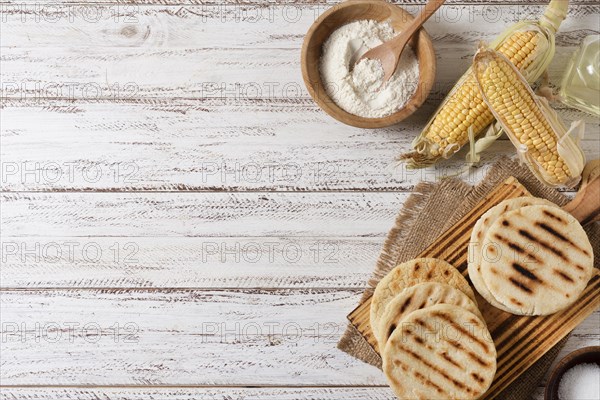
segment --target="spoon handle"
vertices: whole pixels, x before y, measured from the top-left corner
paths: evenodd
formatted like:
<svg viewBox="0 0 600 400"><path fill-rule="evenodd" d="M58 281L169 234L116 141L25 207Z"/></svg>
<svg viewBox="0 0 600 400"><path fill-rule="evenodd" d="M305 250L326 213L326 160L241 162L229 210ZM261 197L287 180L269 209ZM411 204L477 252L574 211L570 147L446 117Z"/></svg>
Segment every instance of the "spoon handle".
<svg viewBox="0 0 600 400"><path fill-rule="evenodd" d="M410 25L402 32L405 33L411 38L415 32L444 4L446 0L429 0L425 5L421 13L417 15Z"/></svg>
<svg viewBox="0 0 600 400"><path fill-rule="evenodd" d="M572 201L563 207L564 210L569 212L579 220L584 225L596 221L600 218L600 160L595 160L589 162L583 172L582 182L580 190Z"/></svg>
<svg viewBox="0 0 600 400"><path fill-rule="evenodd" d="M598 220L600 216L600 177L597 177L578 192L574 200L573 200L564 207L565 211L569 212L584 225Z"/></svg>

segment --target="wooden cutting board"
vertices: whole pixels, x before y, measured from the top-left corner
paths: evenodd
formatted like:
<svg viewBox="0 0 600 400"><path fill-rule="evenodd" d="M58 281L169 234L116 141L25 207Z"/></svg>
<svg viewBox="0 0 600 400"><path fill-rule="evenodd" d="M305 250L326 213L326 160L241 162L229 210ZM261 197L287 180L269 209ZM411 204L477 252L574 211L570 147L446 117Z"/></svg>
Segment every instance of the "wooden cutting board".
<svg viewBox="0 0 600 400"><path fill-rule="evenodd" d="M585 291L575 304L564 311L546 317L528 317L514 315L495 308L477 294L478 304L490 331L496 347L498 356L497 372L493 384L482 399L493 399L514 380L525 371L600 306L600 271L596 269ZM505 199L532 195L514 178L509 178L495 189L467 214L418 256L444 259L456 267L467 277L467 249L473 227L482 214ZM348 315L350 322L365 338L378 354L377 342L370 329L370 307L371 299L369 298Z"/></svg>

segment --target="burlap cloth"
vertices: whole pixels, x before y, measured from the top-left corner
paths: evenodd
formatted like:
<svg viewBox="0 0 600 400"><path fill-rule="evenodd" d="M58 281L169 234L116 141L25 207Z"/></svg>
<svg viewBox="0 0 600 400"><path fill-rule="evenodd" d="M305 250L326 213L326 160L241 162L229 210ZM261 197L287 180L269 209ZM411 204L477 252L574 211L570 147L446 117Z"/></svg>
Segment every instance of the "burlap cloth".
<svg viewBox="0 0 600 400"><path fill-rule="evenodd" d="M508 158L503 158L491 167L487 175L477 186L473 187L458 179L447 179L437 183L421 183L416 186L413 194L408 198L396 219L395 225L389 233L385 242L374 272L368 284L368 288L363 295L361 303L372 294L373 289L381 278L399 263L415 258L443 232L448 229L500 183L510 176L516 177L534 196L545 198L561 206L570 201L567 197L555 190L544 186L531 174L527 168ZM555 346L500 394L497 398L504 400L518 400L529 399L532 393L540 383L545 374L567 339L565 338ZM381 368L381 359L357 330L350 323L338 345L339 349L365 362ZM599 267L599 248L600 230L598 224L592 224L586 228L595 252L595 268Z"/></svg>

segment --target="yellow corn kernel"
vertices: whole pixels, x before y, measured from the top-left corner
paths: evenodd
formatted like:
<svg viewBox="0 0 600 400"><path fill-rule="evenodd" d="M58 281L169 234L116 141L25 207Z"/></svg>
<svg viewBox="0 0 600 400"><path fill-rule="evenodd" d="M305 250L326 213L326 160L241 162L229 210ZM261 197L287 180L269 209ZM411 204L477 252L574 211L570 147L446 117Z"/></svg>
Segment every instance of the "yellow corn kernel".
<svg viewBox="0 0 600 400"><path fill-rule="evenodd" d="M478 53L474 66L474 72L482 93L488 104L508 135L516 140L527 148L527 153L547 172L549 184L560 185L574 176L572 172L559 154L555 138L556 134L553 127L538 105L530 88L509 62L495 51L489 50ZM525 133L517 136L516 131L521 131ZM506 83L498 84L499 80Z"/></svg>
<svg viewBox="0 0 600 400"><path fill-rule="evenodd" d="M425 140L433 144L428 147L429 153L424 156L434 158L441 155L448 156L457 151L468 142L468 135L469 127L473 126L473 131L478 134L495 119L485 104L477 86L475 78L469 70L467 77L453 92L444 105L439 111L425 133ZM506 39L499 48L500 53L511 55L510 59L519 68L526 68L534 61L536 53L536 46L539 39L537 31L517 31ZM445 143L452 145L450 149L442 144L438 137L446 139Z"/></svg>
<svg viewBox="0 0 600 400"><path fill-rule="evenodd" d="M478 158L477 154L490 145L502 132L492 131L479 150L475 150L475 138L484 132L486 127L494 121L494 117L485 104L479 91L471 69L469 69L451 91L435 114L430 120L423 131L413 140L412 146L414 151L400 156L400 160L406 160L408 168L420 168L433 164L440 158L449 158L467 143L471 141L471 152L467 158L472 162ZM508 58L518 69L529 83L535 82L547 68L555 53L555 35L566 16L569 4L569 0L551 0L539 21L522 21L509 28L497 38L492 47ZM493 90L501 90L508 81L498 76L499 68L495 66L490 77L494 82Z"/></svg>

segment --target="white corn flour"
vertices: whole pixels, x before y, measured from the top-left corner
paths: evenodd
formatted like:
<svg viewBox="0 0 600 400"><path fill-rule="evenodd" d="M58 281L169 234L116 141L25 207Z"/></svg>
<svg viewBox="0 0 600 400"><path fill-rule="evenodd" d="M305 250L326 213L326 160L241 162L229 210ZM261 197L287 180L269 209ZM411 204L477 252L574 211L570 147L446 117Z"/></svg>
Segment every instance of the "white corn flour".
<svg viewBox="0 0 600 400"><path fill-rule="evenodd" d="M389 23L370 20L361 20L344 25L333 32L324 45L320 65L321 78L328 94L337 105L349 113L359 116L369 118L383 117L393 113L404 107L417 88L419 75L419 67L417 59L412 49L408 45L404 50L397 70L387 83L382 86L384 73L381 63L377 60L366 59L357 64L351 72L350 65L369 49L373 48L394 37L395 33Z"/></svg>

